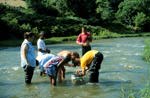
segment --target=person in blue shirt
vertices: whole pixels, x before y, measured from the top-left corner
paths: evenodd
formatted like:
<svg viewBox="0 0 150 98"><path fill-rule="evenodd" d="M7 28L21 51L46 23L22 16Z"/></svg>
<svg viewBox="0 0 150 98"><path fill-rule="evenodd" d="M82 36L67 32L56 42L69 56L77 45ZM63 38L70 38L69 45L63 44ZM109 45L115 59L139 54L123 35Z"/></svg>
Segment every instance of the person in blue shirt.
<svg viewBox="0 0 150 98"><path fill-rule="evenodd" d="M32 77L34 72L34 70L36 66L36 64L35 51L33 46L32 43L34 39L34 34L31 32L25 32L24 36L24 40L21 45L20 53L21 57L21 67L24 69L25 73L25 83L27 84L31 84Z"/></svg>

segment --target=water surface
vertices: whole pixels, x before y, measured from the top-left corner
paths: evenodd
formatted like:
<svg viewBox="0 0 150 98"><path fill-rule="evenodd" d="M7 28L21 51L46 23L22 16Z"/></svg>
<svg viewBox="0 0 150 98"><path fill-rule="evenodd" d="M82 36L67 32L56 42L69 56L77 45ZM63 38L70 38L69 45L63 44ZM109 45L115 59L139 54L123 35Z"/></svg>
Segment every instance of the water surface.
<svg viewBox="0 0 150 98"><path fill-rule="evenodd" d="M37 67L33 76L32 85L26 86L24 82L24 73L21 67L20 66L20 47L15 47L4 48L0 49L0 98L121 98L122 94L127 92L124 91L127 90L132 90L137 91L143 88L147 82L148 80L149 70L148 63L144 62L142 58L142 54L144 47L144 40L145 38L140 37L142 38L137 37L139 38L125 38L109 39L105 39L97 41L92 42L92 48L101 51L104 55L104 59L100 73L99 79L100 81L98 84L94 85L86 84L88 83L81 85L73 85L70 79L71 75L79 67L73 68L75 67L66 67L66 79L62 84L58 84L55 88L50 86L48 77L40 77L39 74L39 70ZM51 50L52 53L55 54L62 50L69 50L78 51L81 55L81 47L77 45L74 42L73 46L72 44L66 44L48 45L48 46Z"/></svg>

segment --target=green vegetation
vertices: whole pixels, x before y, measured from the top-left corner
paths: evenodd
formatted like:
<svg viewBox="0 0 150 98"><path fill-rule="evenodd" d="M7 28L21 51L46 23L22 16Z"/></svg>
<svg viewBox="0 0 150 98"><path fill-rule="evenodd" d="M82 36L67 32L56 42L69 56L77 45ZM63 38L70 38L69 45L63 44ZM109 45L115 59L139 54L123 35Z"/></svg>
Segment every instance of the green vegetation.
<svg viewBox="0 0 150 98"><path fill-rule="evenodd" d="M97 36L93 36L93 40L96 40L108 38L113 38L128 37L135 37L144 36L142 37L146 36L150 36L150 33L146 33L132 34L121 34L109 32L103 31L103 33L99 33L102 35ZM48 44L52 44L65 43L71 42L75 43L76 37L78 36L71 36L67 37L53 37L45 39L45 42L48 46ZM24 39L13 39L11 40L4 40L0 41L0 47L9 47L16 46L20 46L23 40ZM36 45L36 40L37 40L36 38L33 44Z"/></svg>
<svg viewBox="0 0 150 98"><path fill-rule="evenodd" d="M127 89L123 88L121 90L121 94L120 98L150 98L150 92L149 94L150 90L150 87L149 89L150 85L150 84L146 84L144 88L138 91L131 88L133 86L128 87Z"/></svg>
<svg viewBox="0 0 150 98"><path fill-rule="evenodd" d="M148 61L149 63L150 61L150 39L146 39L145 41L145 45L143 55L144 60ZM150 92L149 94L150 90L150 79L148 76L148 84L146 88L142 90L142 95L146 96L144 97L141 98L150 98ZM148 74L150 74L150 69L148 69Z"/></svg>
<svg viewBox="0 0 150 98"><path fill-rule="evenodd" d="M145 41L145 45L144 50L143 57L146 61L150 62L150 39L146 39Z"/></svg>
<svg viewBox="0 0 150 98"><path fill-rule="evenodd" d="M88 30L94 35L92 36L98 36L97 38L101 37L101 36L105 38L110 38L111 36L115 37L117 36L121 36L125 34L139 34L143 35L139 32L150 32L150 28L148 27L150 24L150 14L149 12L150 6L148 5L150 2L149 0L1 0L0 3L0 34L3 36L0 36L0 40L17 39L23 39L23 33L27 31L31 31L37 34L41 31L45 31L47 34L47 38L54 37L67 37L74 36L78 35L81 30L81 28L83 25L87 26Z"/></svg>
<svg viewBox="0 0 150 98"><path fill-rule="evenodd" d="M144 60L145 60L147 61L150 62L150 39L147 39L145 40L145 47L144 47L143 58L144 58ZM141 98L150 98L150 78L148 77L147 81L148 80L148 83L144 89L142 89L141 94L143 96ZM150 74L150 68L148 69L148 74ZM149 76L149 75L148 75Z"/></svg>

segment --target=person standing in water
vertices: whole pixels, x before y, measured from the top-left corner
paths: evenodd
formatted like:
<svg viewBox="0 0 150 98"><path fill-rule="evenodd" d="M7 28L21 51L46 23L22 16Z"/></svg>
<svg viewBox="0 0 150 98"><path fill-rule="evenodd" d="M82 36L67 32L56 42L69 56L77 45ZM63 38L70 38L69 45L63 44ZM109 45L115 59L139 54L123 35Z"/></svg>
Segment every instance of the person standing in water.
<svg viewBox="0 0 150 98"><path fill-rule="evenodd" d="M92 83L98 83L99 81L99 69L101 68L101 64L103 60L103 54L100 52L96 50L91 50L87 52L80 58L81 59L77 58L76 57L75 62L79 64L76 65L80 65L81 69L77 70L77 73L75 73L79 76L83 76L86 75L87 70L89 74L89 82Z"/></svg>
<svg viewBox="0 0 150 98"><path fill-rule="evenodd" d="M87 51L91 50L91 47L90 42L92 42L92 37L89 31L88 33L86 30L86 27L82 27L81 33L79 34L76 40L76 42L77 44L82 46L82 55L84 55Z"/></svg>
<svg viewBox="0 0 150 98"><path fill-rule="evenodd" d="M30 32L26 32L24 35L24 40L21 45L21 51L20 49L21 59L21 66L24 70L25 74L25 83L27 84L31 84L31 82L34 72L34 70L36 66L36 64L35 51L33 46L32 43L34 39L34 34Z"/></svg>
<svg viewBox="0 0 150 98"><path fill-rule="evenodd" d="M45 42L44 41L45 37L45 33L42 31L39 35L39 39L37 41L37 46L38 52L37 57L43 55L47 53L50 53L50 51L46 46Z"/></svg>

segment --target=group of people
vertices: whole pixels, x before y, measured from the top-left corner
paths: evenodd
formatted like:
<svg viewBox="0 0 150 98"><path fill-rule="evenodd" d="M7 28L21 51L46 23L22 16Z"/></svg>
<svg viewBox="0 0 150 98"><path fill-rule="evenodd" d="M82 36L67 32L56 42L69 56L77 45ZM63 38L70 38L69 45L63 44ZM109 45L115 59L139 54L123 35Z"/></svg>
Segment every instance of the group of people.
<svg viewBox="0 0 150 98"><path fill-rule="evenodd" d="M86 31L86 29L84 26L81 31L81 32L77 38L76 43L82 46L82 56L80 57L78 52L67 50L63 50L56 54L52 54L50 50L46 47L44 40L45 35L43 31L39 34L39 38L37 42L37 48L38 50L37 57L36 57L34 48L32 44L32 43L34 39L34 34L31 32L26 32L24 35L24 40L21 46L20 55L21 53L21 65L24 70L25 74L25 83L27 84L31 84L31 82L34 72L36 66L39 66L41 72L40 73L41 77L43 75L48 75L48 76L50 80L50 84L54 86L56 85L58 79L58 82L62 82L65 78L65 67L63 66L68 66L72 67L76 66L80 66L80 70L79 68L75 73L77 73L75 74L81 77L86 75L87 71L89 74L89 82L93 83L97 83L99 80L99 69L101 68L101 64L103 60L103 54L97 50L91 50L90 42L92 41L92 37L90 33Z"/></svg>

